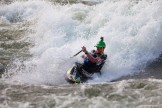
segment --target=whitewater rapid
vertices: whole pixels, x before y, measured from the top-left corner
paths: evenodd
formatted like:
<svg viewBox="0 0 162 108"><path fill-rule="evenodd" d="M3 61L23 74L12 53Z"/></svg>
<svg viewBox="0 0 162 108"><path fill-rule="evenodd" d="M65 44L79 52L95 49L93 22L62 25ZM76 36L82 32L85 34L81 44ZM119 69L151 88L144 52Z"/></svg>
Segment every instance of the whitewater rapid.
<svg viewBox="0 0 162 108"><path fill-rule="evenodd" d="M146 66L147 63L157 58L162 50L162 0L143 0L139 1L123 0L100 0L97 4L92 6L80 3L63 5L57 4L47 1L43 1L39 0L35 1L30 0L28 1L17 1L7 5L2 5L0 8L0 24L19 24L23 23L30 22L31 33L26 34L26 40L33 45L29 47L29 52L32 56L22 62L18 57L13 63L14 65L8 69L8 73L13 74L7 78L18 81L27 83L36 84L50 84L54 85L61 84L65 84L64 75L67 70L77 61L82 63L81 54L73 58L69 58L80 50L82 46L86 47L88 51L95 49L94 45L98 42L100 37L103 36L107 46L104 52L108 55L108 59L102 70L102 76L94 75L94 80L88 81L91 83L107 82L120 77L142 71Z"/></svg>

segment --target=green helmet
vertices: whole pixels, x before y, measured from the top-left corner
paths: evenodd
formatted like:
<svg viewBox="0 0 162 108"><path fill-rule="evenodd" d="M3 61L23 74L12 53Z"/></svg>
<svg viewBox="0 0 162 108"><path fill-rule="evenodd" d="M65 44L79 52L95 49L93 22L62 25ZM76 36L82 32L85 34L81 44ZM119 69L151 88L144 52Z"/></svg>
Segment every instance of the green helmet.
<svg viewBox="0 0 162 108"><path fill-rule="evenodd" d="M104 41L104 38L103 37L99 38L101 39L96 45L95 47L104 47L105 49L106 45Z"/></svg>

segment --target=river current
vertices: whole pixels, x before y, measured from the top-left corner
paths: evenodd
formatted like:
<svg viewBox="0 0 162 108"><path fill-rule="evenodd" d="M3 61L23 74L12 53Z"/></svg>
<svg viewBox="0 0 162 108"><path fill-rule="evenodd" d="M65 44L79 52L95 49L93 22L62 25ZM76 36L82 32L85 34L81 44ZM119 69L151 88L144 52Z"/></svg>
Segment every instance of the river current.
<svg viewBox="0 0 162 108"><path fill-rule="evenodd" d="M42 0L2 0L0 3L0 82L0 108L83 108L162 108L162 53L162 0ZM70 58L72 56L79 51L80 51L82 46L86 47L88 51L95 49L94 45L98 42L102 35L107 46L106 45L105 53L109 56L102 70L102 74L100 75L95 74L93 79L83 84L74 84L72 85L66 82L64 78L65 72L76 62L82 62L81 54L77 55L76 57Z"/></svg>

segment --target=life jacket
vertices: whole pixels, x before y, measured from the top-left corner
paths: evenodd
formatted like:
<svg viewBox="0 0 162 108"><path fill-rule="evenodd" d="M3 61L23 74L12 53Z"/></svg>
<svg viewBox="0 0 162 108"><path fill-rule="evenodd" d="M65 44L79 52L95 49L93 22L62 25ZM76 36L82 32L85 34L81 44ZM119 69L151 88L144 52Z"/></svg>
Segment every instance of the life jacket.
<svg viewBox="0 0 162 108"><path fill-rule="evenodd" d="M91 53L92 55L92 56L96 58L96 57L100 57L103 61L99 63L95 63L90 61L87 56L84 60L83 67L84 70L90 73L93 73L100 72L100 71L104 64L107 58L107 55L105 54L100 54L96 53L95 49L94 51L93 49Z"/></svg>

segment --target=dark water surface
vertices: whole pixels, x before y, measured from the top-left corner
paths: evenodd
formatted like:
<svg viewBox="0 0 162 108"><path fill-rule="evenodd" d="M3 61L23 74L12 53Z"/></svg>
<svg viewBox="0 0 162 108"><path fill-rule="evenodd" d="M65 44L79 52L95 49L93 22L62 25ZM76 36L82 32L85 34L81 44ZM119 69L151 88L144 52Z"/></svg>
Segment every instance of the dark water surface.
<svg viewBox="0 0 162 108"><path fill-rule="evenodd" d="M156 24L156 22L161 20L160 14L161 10L161 7L154 9L152 4L156 3L155 1L149 2L142 0L136 0L135 5L132 0L118 3L117 1L112 2L111 8L107 8L108 2L102 3L103 0L94 1L64 0L51 0L48 3L39 1L34 4L24 0L24 2L16 2L19 4L13 4L13 0L0 0L1 6L8 6L10 7L0 8L0 74L3 78L0 78L0 108L70 108L139 108L162 108L162 79L162 54L154 54L161 51L161 44L156 44L152 39L160 43L160 33L162 26L160 23ZM57 73L63 76L66 70L71 66L73 62L81 60L76 57L69 62L69 58L68 57L77 52L80 44L85 43L87 46L97 41L90 37L102 34L103 33L108 34L112 37L108 37L107 40L110 57L120 56L125 54L124 51L128 49L127 53L124 57L127 65L132 62L126 62L133 60L128 57L134 57L135 53L131 49L137 50L141 54L147 54L146 51L150 54L152 50L155 57L147 56L148 62L141 66L144 68L137 69L136 72L117 76L111 82L107 80L106 81L101 79L99 82L93 82L82 84L75 84L71 85L67 83L62 83L61 81L65 82L64 77L59 77ZM149 13L156 13L158 14L152 15L153 21L146 18L146 23L143 19L143 14L149 15ZM108 71L115 70L115 67L108 67L109 61L106 65L106 74L111 76ZM138 40L134 46L133 49L129 43L132 37L136 42L136 34ZM137 17L135 16L137 26L133 26L131 20L136 13ZM38 11L34 10L40 10L44 6L48 6L41 12L43 13L37 15ZM151 44L158 46L152 47L151 51L145 47ZM137 9L140 7L145 7L145 4L149 5L148 7L140 10ZM66 53L65 60L61 58L62 53ZM104 16L103 11L111 13L107 16ZM106 79L105 73L104 71L101 77ZM120 58L117 57L116 63L120 62ZM68 16L61 14L58 14L64 12L69 15ZM129 10L125 13L120 11L121 10ZM19 3L25 7L14 8L20 6ZM127 36L127 38L121 37L121 34ZM82 37L75 40L76 37L81 35ZM138 8L132 6L140 4ZM116 50L119 53L110 53ZM152 34L156 34L154 38L152 38ZM146 34L149 37L141 37ZM53 15L47 13L58 13ZM129 44L125 46L122 44L124 43ZM137 65L141 63L139 59ZM150 27L149 24L155 24ZM159 48L158 50L154 50L154 48ZM155 58L149 60L149 57ZM115 22L119 19L119 23ZM124 19L128 19L126 23ZM86 43L86 39L90 40ZM138 12L141 13L138 17ZM143 44L138 44L139 41ZM129 6L126 5L128 1ZM13 12L12 9L16 9ZM153 9L156 12L152 12ZM115 36L119 36L116 39ZM63 44L63 49L61 45L61 44ZM132 51L134 53L128 53ZM22 74L26 72L28 74ZM78 26L79 30L76 29ZM58 79L59 83L56 82ZM160 28L156 30L155 28ZM115 75L119 73L114 73ZM130 33L129 35L125 34Z"/></svg>

